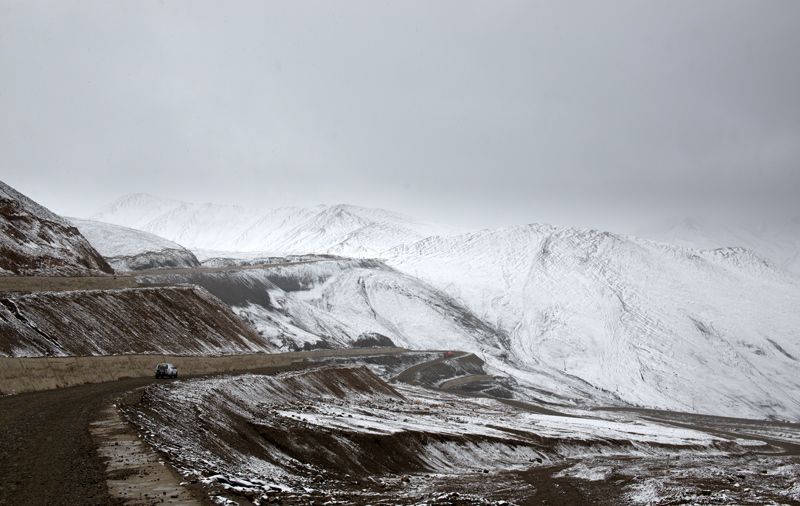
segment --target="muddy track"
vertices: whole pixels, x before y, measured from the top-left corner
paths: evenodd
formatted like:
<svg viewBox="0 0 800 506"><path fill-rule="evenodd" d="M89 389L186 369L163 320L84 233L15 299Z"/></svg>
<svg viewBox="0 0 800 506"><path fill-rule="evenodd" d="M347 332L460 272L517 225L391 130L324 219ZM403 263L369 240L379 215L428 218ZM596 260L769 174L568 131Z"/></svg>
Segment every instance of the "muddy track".
<svg viewBox="0 0 800 506"><path fill-rule="evenodd" d="M131 288L142 286L135 278L140 277L166 275L178 275L274 268L305 264L335 261L326 259L252 265L171 269L166 269L120 272L115 275L95 276L0 276L0 292L51 292L86 290L105 290ZM149 282L144 286L151 286Z"/></svg>
<svg viewBox="0 0 800 506"><path fill-rule="evenodd" d="M120 506L121 502L109 494L106 482L106 464L98 452L90 432L90 424L99 417L103 410L126 392L160 381L153 378L133 378L104 383L90 384L67 388L0 397L0 495L0 506L21 505L75 506L79 505ZM248 372L271 374L283 370L319 365L319 362L303 362L280 368L262 369ZM421 365L430 366L430 362Z"/></svg>
<svg viewBox="0 0 800 506"><path fill-rule="evenodd" d="M90 432L90 426L108 406L126 392L161 381L150 378L136 378L47 391L0 397L0 506L19 505L75 505L122 506L120 500L111 496L108 489L106 462L100 454ZM644 417L705 432L744 437L749 433L757 434L759 426L784 425L774 423L647 410L634 410ZM530 483L538 483L537 499L545 498L550 505L564 500L577 504L589 504L577 489L565 487L568 483L554 482L546 488L540 483L544 478L531 471ZM254 373L272 374L285 370L323 365L325 361L308 361L285 367L248 371ZM565 416L560 413L519 401L498 399L517 408L542 413ZM759 436L790 455L797 455L798 445ZM438 358L406 369L410 375L447 359ZM449 391L467 397L483 397L483 395ZM735 435L734 428L743 431Z"/></svg>

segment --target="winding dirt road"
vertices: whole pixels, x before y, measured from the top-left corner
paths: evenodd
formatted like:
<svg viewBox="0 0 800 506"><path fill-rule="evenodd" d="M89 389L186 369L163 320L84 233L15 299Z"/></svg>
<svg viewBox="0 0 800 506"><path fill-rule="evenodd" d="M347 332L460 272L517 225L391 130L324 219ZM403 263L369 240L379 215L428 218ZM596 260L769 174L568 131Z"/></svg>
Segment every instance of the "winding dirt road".
<svg viewBox="0 0 800 506"><path fill-rule="evenodd" d="M106 383L90 384L69 388L0 397L0 506L23 505L74 506L79 505L122 506L121 500L110 496L107 484L107 467L90 432L90 426L110 404L128 391L160 381L153 378L135 378ZM783 427L797 431L797 425L646 410L627 410L660 422L721 435L739 437L755 436L767 428ZM800 446L792 441L761 437L775 447L770 454L797 455ZM248 372L266 374L319 365L321 362L299 362L286 367L263 369ZM566 415L518 401L499 399L520 409L562 416ZM409 379L417 372L443 361L438 358L410 368L398 375ZM201 504L212 504L201 494L196 494ZM478 394L455 392L470 397Z"/></svg>
<svg viewBox="0 0 800 506"><path fill-rule="evenodd" d="M106 484L106 465L98 458L88 426L100 409L128 390L152 383L154 379L146 378L87 385L64 389L0 397L0 506L21 505L116 505L121 504L110 497Z"/></svg>
<svg viewBox="0 0 800 506"><path fill-rule="evenodd" d="M106 482L106 464L98 453L90 432L90 423L100 416L100 412L126 392L159 381L153 378L133 378L104 383L89 384L68 388L0 397L0 506L77 506L82 505L121 506L122 502L110 496ZM272 374L286 370L307 367L314 363L303 362L280 368L271 368L247 371L251 373Z"/></svg>

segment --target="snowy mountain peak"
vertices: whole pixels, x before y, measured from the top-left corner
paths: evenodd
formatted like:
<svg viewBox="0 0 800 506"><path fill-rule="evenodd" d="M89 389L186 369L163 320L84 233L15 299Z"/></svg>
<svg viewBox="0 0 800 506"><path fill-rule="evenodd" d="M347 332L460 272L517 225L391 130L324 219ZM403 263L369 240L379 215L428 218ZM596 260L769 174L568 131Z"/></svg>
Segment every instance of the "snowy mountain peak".
<svg viewBox="0 0 800 506"><path fill-rule="evenodd" d="M144 193L129 193L119 198L93 215L92 220L135 228L139 228L158 216L181 205L180 201L159 197Z"/></svg>
<svg viewBox="0 0 800 506"><path fill-rule="evenodd" d="M389 211L346 205L321 205L309 208L288 207L271 209L260 209L237 206L209 204L195 204L159 198L144 194L129 194L119 199L91 217L92 220L121 225L149 232L189 248L224 251L261 251L279 255L316 253L346 256L375 256L400 244L411 243L433 235L451 235L464 232L456 228L429 223Z"/></svg>

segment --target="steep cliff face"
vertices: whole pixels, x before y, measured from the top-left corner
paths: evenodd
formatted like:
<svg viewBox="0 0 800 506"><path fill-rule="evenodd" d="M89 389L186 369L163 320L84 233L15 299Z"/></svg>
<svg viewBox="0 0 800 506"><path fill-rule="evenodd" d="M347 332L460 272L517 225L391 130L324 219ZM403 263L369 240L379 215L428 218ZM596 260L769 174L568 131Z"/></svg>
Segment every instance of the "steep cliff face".
<svg viewBox="0 0 800 506"><path fill-rule="evenodd" d="M74 276L106 274L113 274L113 269L72 224L0 181L0 275L49 276Z"/></svg>

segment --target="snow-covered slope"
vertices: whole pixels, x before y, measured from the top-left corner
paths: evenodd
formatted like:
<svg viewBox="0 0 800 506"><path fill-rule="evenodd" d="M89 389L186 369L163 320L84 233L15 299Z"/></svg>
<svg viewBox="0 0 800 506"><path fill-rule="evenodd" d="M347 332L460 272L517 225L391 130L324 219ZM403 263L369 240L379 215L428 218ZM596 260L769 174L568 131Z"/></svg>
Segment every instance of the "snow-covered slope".
<svg viewBox="0 0 800 506"><path fill-rule="evenodd" d="M523 367L513 356L506 335L476 317L469 309L440 290L414 277L397 271L376 260L337 260L263 268L161 275L151 274L136 277L140 282L159 284L177 281L201 285L233 308L235 312L275 346L284 350L320 348L346 348L360 345L364 338L391 340L392 344L412 349L455 349L469 351L491 360L495 365L492 374L515 375L522 366L527 378L535 382L536 392L531 398L571 405L599 405L620 404L613 396L545 364L529 360Z"/></svg>
<svg viewBox="0 0 800 506"><path fill-rule="evenodd" d="M385 255L388 263L399 270L417 276L454 297L510 339L511 361L519 370L516 375L524 380L527 364L546 364L637 405L725 415L800 419L800 311L800 279L745 250L731 248L703 251L669 246L645 240L594 231L535 225L495 231L485 231L447 238L433 238L398 248Z"/></svg>
<svg viewBox="0 0 800 506"><path fill-rule="evenodd" d="M74 218L68 218L91 244L108 262L116 271L127 271L166 268L195 268L201 265L192 252L176 243L146 232L127 227L89 220L85 220Z"/></svg>
<svg viewBox="0 0 800 506"><path fill-rule="evenodd" d="M637 236L679 246L700 249L713 249L725 247L740 247L750 250L759 255L796 274L800 274L800 215L793 220L782 223L762 223L758 225L736 224L705 218L688 218L675 222L664 224L640 231Z"/></svg>
<svg viewBox="0 0 800 506"><path fill-rule="evenodd" d="M110 274L114 271L72 224L0 181L0 275L41 275L46 276Z"/></svg>
<svg viewBox="0 0 800 506"><path fill-rule="evenodd" d="M220 250L249 252L256 251L278 254L301 254L314 253L356 257L371 256L393 247L436 235L452 235L464 231L420 221L388 211L344 205L322 205L310 208L292 208L260 209L210 204L194 204L163 199L143 194L130 194L119 199L90 218L94 220L126 226L152 233L192 249Z"/></svg>
<svg viewBox="0 0 800 506"><path fill-rule="evenodd" d="M134 226L193 248L290 254L332 254L344 256L381 256L393 269L377 266L354 266L320 274L321 264L288 267L284 278L256 270L234 274L235 284L209 278L200 283L228 303L276 346L348 346L364 333L382 335L410 348L449 348L473 351L485 359L492 370L507 372L547 397L598 402L618 400L637 405L736 416L800 419L800 312L800 277L743 248L693 249L601 232L536 225L460 234L389 213L347 206L321 206L309 209L284 208L262 211L231 206L196 205L131 194L96 215L94 219ZM781 237L793 237L800 227L789 222Z"/></svg>
<svg viewBox="0 0 800 506"><path fill-rule="evenodd" d="M179 277L181 281L203 286L229 305L263 335L285 350L307 347L350 347L364 334L387 336L397 345L417 349L449 349L455 342L465 350L498 355L503 351L504 338L446 295L417 279L398 272L375 260L340 260L264 268L162 275L152 274L138 277L140 281L159 284Z"/></svg>

